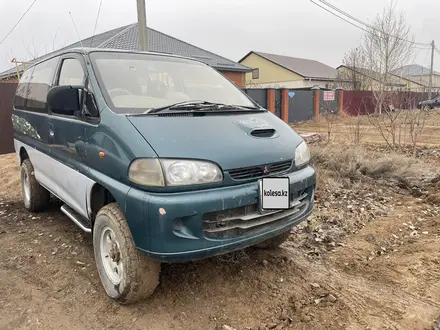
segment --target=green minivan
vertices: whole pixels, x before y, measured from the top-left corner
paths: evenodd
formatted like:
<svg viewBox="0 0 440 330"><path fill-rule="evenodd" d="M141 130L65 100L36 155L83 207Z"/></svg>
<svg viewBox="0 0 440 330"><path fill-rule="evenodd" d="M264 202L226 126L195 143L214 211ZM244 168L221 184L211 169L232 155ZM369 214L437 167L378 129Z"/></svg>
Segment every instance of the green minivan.
<svg viewBox="0 0 440 330"><path fill-rule="evenodd" d="M288 238L291 228L307 218L313 210L316 176L314 168L309 165L310 153L306 142L277 116L261 107L215 69L196 60L167 54L83 48L62 51L35 64L25 70L17 86L12 117L15 149L20 166L21 186L25 208L31 212L39 212L48 207L51 195L62 201L61 211L84 231L92 234L95 259L100 278L107 295L121 304L128 304L150 296L158 285L161 262L182 262L205 258L253 246L261 248L275 248Z"/></svg>

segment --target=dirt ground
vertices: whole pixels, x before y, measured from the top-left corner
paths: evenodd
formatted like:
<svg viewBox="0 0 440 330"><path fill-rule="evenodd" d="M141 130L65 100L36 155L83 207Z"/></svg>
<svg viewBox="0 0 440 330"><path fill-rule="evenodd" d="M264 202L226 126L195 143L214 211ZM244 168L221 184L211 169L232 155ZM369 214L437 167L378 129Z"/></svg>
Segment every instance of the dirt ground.
<svg viewBox="0 0 440 330"><path fill-rule="evenodd" d="M31 215L23 207L15 155L0 156L0 174L2 185L0 196L0 329L202 329L436 329L440 312L440 201L436 193L439 189L435 154L429 153L416 159L395 155L390 166L389 156L382 151L359 153L360 148L345 153L319 146L314 152L319 181L314 215L308 222L294 229L289 240L277 251L247 250L192 263L163 265L159 287L151 299L135 306L120 306L106 297L95 267L91 239L59 211L59 203L55 202L49 211Z"/></svg>

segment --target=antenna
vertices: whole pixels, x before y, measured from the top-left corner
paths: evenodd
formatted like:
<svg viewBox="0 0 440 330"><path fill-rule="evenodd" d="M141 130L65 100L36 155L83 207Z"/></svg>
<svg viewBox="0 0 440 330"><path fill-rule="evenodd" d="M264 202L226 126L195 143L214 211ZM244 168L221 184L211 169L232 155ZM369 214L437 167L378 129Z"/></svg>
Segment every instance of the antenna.
<svg viewBox="0 0 440 330"><path fill-rule="evenodd" d="M90 44L91 48L93 45L93 41L96 31L98 21L101 9L102 4L102 0L100 0L100 2L96 18L95 23L94 29L92 37Z"/></svg>
<svg viewBox="0 0 440 330"><path fill-rule="evenodd" d="M60 25L55 33L53 40L52 47L52 51L55 51L55 40L58 33L60 29Z"/></svg>
<svg viewBox="0 0 440 330"><path fill-rule="evenodd" d="M83 45L79 34L76 26L72 15L70 11L69 10L69 14L71 18L73 24L77 34L81 47L83 47Z"/></svg>

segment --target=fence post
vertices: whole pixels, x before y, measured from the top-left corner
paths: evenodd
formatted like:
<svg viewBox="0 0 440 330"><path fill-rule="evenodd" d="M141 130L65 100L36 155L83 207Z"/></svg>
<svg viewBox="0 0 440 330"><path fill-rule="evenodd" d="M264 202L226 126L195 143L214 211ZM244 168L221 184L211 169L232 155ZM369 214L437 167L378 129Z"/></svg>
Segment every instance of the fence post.
<svg viewBox="0 0 440 330"><path fill-rule="evenodd" d="M281 94L281 118L284 122L288 123L289 121L289 99L288 90L286 89L282 89Z"/></svg>
<svg viewBox="0 0 440 330"><path fill-rule="evenodd" d="M338 89L338 112L339 116L344 116L344 92L341 88L339 91Z"/></svg>
<svg viewBox="0 0 440 330"><path fill-rule="evenodd" d="M275 90L271 89L268 89L267 92L267 111L268 109L271 113L275 114Z"/></svg>
<svg viewBox="0 0 440 330"><path fill-rule="evenodd" d="M314 119L318 119L319 117L320 111L320 91L319 89L315 89L314 91L313 89L314 105L314 112L313 117Z"/></svg>

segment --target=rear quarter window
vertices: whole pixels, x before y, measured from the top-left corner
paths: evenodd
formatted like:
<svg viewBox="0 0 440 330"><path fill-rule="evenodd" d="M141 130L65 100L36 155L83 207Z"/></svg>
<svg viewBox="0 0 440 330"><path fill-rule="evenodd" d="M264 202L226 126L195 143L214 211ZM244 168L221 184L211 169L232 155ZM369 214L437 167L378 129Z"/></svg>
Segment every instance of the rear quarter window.
<svg viewBox="0 0 440 330"><path fill-rule="evenodd" d="M17 87L14 100L14 107L18 109L25 109L29 83L34 67L24 71L21 77L17 86Z"/></svg>
<svg viewBox="0 0 440 330"><path fill-rule="evenodd" d="M47 113L47 96L48 92L52 85L54 75L59 58L55 57L39 64L35 66L34 70L30 79L29 84L27 96L27 104L26 106L27 110L38 112L43 112Z"/></svg>

